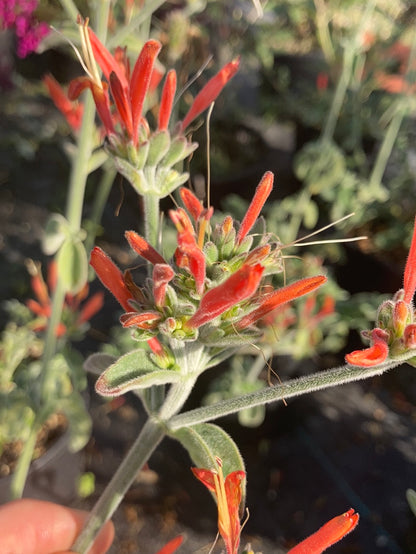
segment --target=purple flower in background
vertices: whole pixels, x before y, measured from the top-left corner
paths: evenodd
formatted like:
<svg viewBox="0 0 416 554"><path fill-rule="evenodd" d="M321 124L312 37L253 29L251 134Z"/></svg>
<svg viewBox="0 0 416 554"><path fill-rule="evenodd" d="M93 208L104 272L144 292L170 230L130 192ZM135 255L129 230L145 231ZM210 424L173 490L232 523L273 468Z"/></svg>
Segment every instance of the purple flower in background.
<svg viewBox="0 0 416 554"><path fill-rule="evenodd" d="M0 0L0 30L13 29L17 38L17 55L21 58L25 57L36 49L42 38L48 34L49 28L47 24L38 21L35 16L34 12L38 5L38 0Z"/></svg>

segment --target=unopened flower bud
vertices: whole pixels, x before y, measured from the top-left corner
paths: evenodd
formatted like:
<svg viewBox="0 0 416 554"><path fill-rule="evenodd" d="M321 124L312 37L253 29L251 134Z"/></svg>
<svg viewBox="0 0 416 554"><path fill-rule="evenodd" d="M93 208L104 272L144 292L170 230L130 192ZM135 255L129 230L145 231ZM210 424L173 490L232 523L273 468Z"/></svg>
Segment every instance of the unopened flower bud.
<svg viewBox="0 0 416 554"><path fill-rule="evenodd" d="M396 336L402 336L406 325L408 321L409 312L407 304L403 300L399 300L399 301L395 303L393 313L393 323L394 329Z"/></svg>
<svg viewBox="0 0 416 554"><path fill-rule="evenodd" d="M394 304L391 300L387 300L380 305L377 316L376 320L378 328L385 329L393 329L393 320Z"/></svg>
<svg viewBox="0 0 416 554"><path fill-rule="evenodd" d="M416 348L416 324L410 324L408 325L407 325L404 331L404 342L405 346L407 349L411 349Z"/></svg>

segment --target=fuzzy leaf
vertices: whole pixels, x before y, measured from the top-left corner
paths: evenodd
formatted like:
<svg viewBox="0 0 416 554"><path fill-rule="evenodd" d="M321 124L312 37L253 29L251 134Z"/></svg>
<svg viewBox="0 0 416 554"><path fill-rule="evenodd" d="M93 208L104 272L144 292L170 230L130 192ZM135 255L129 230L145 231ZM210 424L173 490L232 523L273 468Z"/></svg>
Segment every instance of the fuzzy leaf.
<svg viewBox="0 0 416 554"><path fill-rule="evenodd" d="M173 370L167 370L161 369L151 358L148 352L142 349L138 349L124 355L106 369L104 371L98 379L96 383L96 391L103 396L118 396L131 390L147 388L154 385L168 384L180 381L181 375Z"/></svg>
<svg viewBox="0 0 416 554"><path fill-rule="evenodd" d="M68 237L62 245L58 253L57 257L58 273L61 277L66 291L75 294L80 291L87 281L88 273L88 261L86 252L83 243L77 238Z"/></svg>
<svg viewBox="0 0 416 554"><path fill-rule="evenodd" d="M63 243L68 235L69 229L69 222L60 214L55 213L50 216L46 224L42 241L42 248L46 255L52 255L56 253Z"/></svg>
<svg viewBox="0 0 416 554"><path fill-rule="evenodd" d="M94 353L88 357L84 363L84 369L88 372L97 376L101 375L105 370L118 359L114 356L103 353Z"/></svg>
<svg viewBox="0 0 416 554"><path fill-rule="evenodd" d="M170 144L170 134L166 131L159 131L151 136L149 143L149 150L147 160L147 164L150 166L156 166L159 162L166 154L169 150Z"/></svg>
<svg viewBox="0 0 416 554"><path fill-rule="evenodd" d="M225 476L234 471L240 470L245 471L244 462L236 444L230 436L222 429L215 424L207 423L203 423L189 427L185 427L171 434L180 442L188 452L195 466L199 468L203 468L216 471L218 466L216 460L217 457L222 460L222 469ZM245 484L242 499L242 507L245 503Z"/></svg>

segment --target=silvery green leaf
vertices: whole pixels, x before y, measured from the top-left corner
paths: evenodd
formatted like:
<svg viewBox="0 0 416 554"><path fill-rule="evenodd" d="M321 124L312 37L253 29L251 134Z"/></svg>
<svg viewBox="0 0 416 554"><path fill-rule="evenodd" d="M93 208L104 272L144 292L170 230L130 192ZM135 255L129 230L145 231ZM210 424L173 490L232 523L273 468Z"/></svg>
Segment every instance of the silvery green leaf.
<svg viewBox="0 0 416 554"><path fill-rule="evenodd" d="M178 371L162 369L153 361L148 352L142 349L137 349L122 356L105 370L100 376L96 383L96 391L103 396L118 396L132 390L144 389L154 385L168 384L180 381L182 377Z"/></svg>

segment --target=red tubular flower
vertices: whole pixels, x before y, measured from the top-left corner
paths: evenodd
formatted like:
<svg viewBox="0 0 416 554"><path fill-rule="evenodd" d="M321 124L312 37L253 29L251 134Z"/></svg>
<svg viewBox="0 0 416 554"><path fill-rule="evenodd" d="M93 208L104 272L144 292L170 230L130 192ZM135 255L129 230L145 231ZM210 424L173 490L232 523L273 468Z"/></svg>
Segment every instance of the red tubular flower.
<svg viewBox="0 0 416 554"><path fill-rule="evenodd" d="M370 367L378 365L385 361L388 357L389 349L387 342L388 338L388 334L383 330L379 328L376 328L371 331L371 336L372 346L366 349L354 351L345 356L345 360L349 364L361 367Z"/></svg>
<svg viewBox="0 0 416 554"><path fill-rule="evenodd" d="M273 182L274 178L273 174L269 171L265 173L256 189L254 196L237 234L236 241L238 246L246 236L256 221L273 187Z"/></svg>
<svg viewBox="0 0 416 554"><path fill-rule="evenodd" d="M166 262L162 256L143 238L134 231L126 231L125 236L127 239L131 248L135 251L142 257L154 265L157 264L166 264Z"/></svg>
<svg viewBox="0 0 416 554"><path fill-rule="evenodd" d="M412 301L416 287L416 218L415 218L413 234L408 256L405 268L404 275L404 302L409 303Z"/></svg>
<svg viewBox="0 0 416 554"><path fill-rule="evenodd" d="M94 57L108 82L110 82L110 76L113 71L116 74L124 90L128 90L128 78L126 65L121 63L112 55L98 38L92 29L88 27L88 31Z"/></svg>
<svg viewBox="0 0 416 554"><path fill-rule="evenodd" d="M131 109L131 106L128 100L126 92L121 83L115 72L111 72L109 81L113 98L120 118L124 125L126 130L129 137L133 137L133 121Z"/></svg>
<svg viewBox="0 0 416 554"><path fill-rule="evenodd" d="M89 89L92 93L98 114L105 128L107 134L112 134L115 132L113 122L113 120L110 109L110 104L108 95L107 86L105 83L98 84L88 77L78 77L70 82L68 90L68 96L70 100L76 100L84 90Z"/></svg>
<svg viewBox="0 0 416 554"><path fill-rule="evenodd" d="M154 266L153 273L153 294L156 307L163 307L165 304L166 295L166 291L168 283L172 280L175 274L172 268L167 264L161 264L159 263Z"/></svg>
<svg viewBox="0 0 416 554"><path fill-rule="evenodd" d="M45 75L43 80L55 105L64 116L71 128L78 132L82 122L83 108L82 104L74 104L68 97L57 81L50 75Z"/></svg>
<svg viewBox="0 0 416 554"><path fill-rule="evenodd" d="M350 509L347 512L332 519L324 525L316 532L293 548L287 554L319 554L340 540L349 533L357 526L359 519L359 514Z"/></svg>
<svg viewBox="0 0 416 554"><path fill-rule="evenodd" d="M162 93L160 104L158 119L158 129L163 130L167 129L169 122L172 110L173 102L176 90L176 81L177 83L176 73L174 70L170 70L166 77L165 82Z"/></svg>
<svg viewBox="0 0 416 554"><path fill-rule="evenodd" d="M156 328L161 318L159 313L150 311L148 312L143 312L139 313L135 312L130 312L120 315L120 322L124 328L134 326L140 329L150 330Z"/></svg>
<svg viewBox="0 0 416 554"><path fill-rule="evenodd" d="M264 267L260 264L252 265L245 264L221 284L209 290L202 298L198 309L185 325L191 328L197 328L212 320L240 302L249 298L256 292L264 271Z"/></svg>
<svg viewBox="0 0 416 554"><path fill-rule="evenodd" d="M90 263L99 278L105 287L113 294L120 304L128 313L132 310L129 302L133 297L125 282L122 272L120 270L104 252L98 247L94 247L90 256Z"/></svg>
<svg viewBox="0 0 416 554"><path fill-rule="evenodd" d="M237 58L227 64L213 77L209 80L203 88L196 96L192 104L181 125L182 130L185 130L194 119L210 106L211 103L215 100L229 80L233 77L238 70L240 61L239 58Z"/></svg>
<svg viewBox="0 0 416 554"><path fill-rule="evenodd" d="M268 294L262 298L259 306L254 310L242 318L236 325L239 330L241 330L255 323L277 307L303 295L313 291L327 281L326 277L321 275L303 279L274 291Z"/></svg>
<svg viewBox="0 0 416 554"><path fill-rule="evenodd" d="M77 325L80 325L88 321L99 311L100 311L103 306L104 302L104 296L102 292L97 292L87 301L81 309L77 321Z"/></svg>
<svg viewBox="0 0 416 554"><path fill-rule="evenodd" d="M170 541L155 554L173 554L179 547L182 543L184 538L180 535Z"/></svg>
<svg viewBox="0 0 416 554"><path fill-rule="evenodd" d="M53 260L48 267L48 285L46 284L42 275L40 265L33 262L29 264L28 268L31 275L31 286L38 300L28 299L25 305L36 315L40 317L39 321L34 322L33 329L36 331L42 331L46 329L47 325L47 321L50 317L52 304L49 292L55 290L57 279L57 264ZM89 290L88 284L86 284L76 295L66 294L63 309L67 317L64 316L67 325L61 321L58 325L55 332L58 337L65 335L68 331L68 327L77 329L92 318L102 307L104 299L102 292L98 292L93 295L82 306L82 302L87 298ZM70 317L71 322L67 322Z"/></svg>
<svg viewBox="0 0 416 554"><path fill-rule="evenodd" d="M218 529L225 543L227 554L237 554L240 541L241 528L239 512L242 496L242 482L245 478L245 471L233 471L224 478L221 465L221 460L217 457L218 471L214 471L206 469L192 468L191 469L195 476L216 496L218 508Z"/></svg>
<svg viewBox="0 0 416 554"><path fill-rule="evenodd" d="M136 146L138 144L139 127L142 116L144 101L149 88L154 63L162 45L157 40L149 40L144 45L135 64L131 77L130 86L130 100L133 123L133 142Z"/></svg>
<svg viewBox="0 0 416 554"><path fill-rule="evenodd" d="M197 222L204 210L203 206L197 197L186 187L182 187L179 191L180 196L183 203L195 222Z"/></svg>

